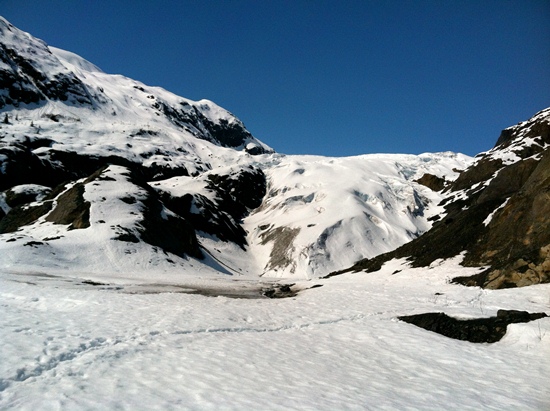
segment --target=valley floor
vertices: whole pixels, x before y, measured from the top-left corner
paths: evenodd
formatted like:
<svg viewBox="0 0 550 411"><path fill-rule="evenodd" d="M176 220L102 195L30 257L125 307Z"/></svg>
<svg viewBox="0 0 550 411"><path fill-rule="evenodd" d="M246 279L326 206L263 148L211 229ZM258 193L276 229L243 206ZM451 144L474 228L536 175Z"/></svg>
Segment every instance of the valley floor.
<svg viewBox="0 0 550 411"><path fill-rule="evenodd" d="M550 410L547 382L550 378L550 318L509 326L505 338L494 344L476 344L447 338L398 320L400 315L439 311L461 318L494 316L499 308L550 313L550 284L514 289L491 291L448 284L449 277L473 273L477 270L461 268L451 261L428 269L409 269L394 262L377 273L344 275L325 280L309 281L294 286L305 289L294 297L279 299L253 298L265 284L242 281L233 283L249 298L182 293L200 288L197 284L174 286L136 284L104 285L72 279L28 274L0 273L0 409L34 410L49 409L125 409L138 410L197 409L334 410L338 409L401 410L409 409L436 410ZM203 280L201 287L213 290L230 288L231 281ZM323 286L307 289L317 283Z"/></svg>

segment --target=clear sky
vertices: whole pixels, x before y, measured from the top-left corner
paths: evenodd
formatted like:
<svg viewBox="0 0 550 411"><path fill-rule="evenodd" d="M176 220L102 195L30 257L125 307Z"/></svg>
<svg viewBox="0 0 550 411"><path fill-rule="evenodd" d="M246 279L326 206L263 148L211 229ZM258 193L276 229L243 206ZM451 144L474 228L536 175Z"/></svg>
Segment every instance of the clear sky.
<svg viewBox="0 0 550 411"><path fill-rule="evenodd" d="M527 119L536 112L550 105L550 0L459 0L455 1L391 0L326 1L320 0L204 0L0 0L0 14L13 24L54 46L77 53L110 73L122 74L150 85L161 86L179 95L196 100L208 98L237 115L255 136L282 153L341 156L381 152L416 153L452 150L473 155L492 147L502 129Z"/></svg>

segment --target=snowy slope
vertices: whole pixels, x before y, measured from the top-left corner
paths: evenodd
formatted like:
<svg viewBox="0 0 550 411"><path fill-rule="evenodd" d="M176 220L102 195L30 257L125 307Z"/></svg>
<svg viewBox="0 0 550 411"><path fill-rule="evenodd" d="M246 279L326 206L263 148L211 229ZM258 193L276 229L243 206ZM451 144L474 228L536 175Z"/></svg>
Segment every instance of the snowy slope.
<svg viewBox="0 0 550 411"><path fill-rule="evenodd" d="M389 253L357 262L351 270L377 271L383 263L393 258L407 258L417 267L431 265L435 260L452 258L464 253L464 266L485 267L484 271L473 277L462 277L455 279L460 284L493 288L521 287L550 282L550 203L547 198L550 185L550 108L537 113L531 118L503 131L494 148L476 156L473 162L444 190L445 198L441 204L445 211L426 234Z"/></svg>
<svg viewBox="0 0 550 411"><path fill-rule="evenodd" d="M208 272L212 268L226 274L248 274L302 279L320 277L365 257L370 257L395 248L419 235L430 227L429 217L440 210L435 206L443 196L413 181L426 171L450 178L457 176L451 169L466 164L468 157L448 153L419 156L389 155L372 155L338 159L315 157L269 155L253 161L267 174L268 193L259 205L243 222L246 243L244 247L222 238L221 233L209 234L198 230L197 237L207 258L202 260L155 251L155 244L146 244L137 240L117 241L126 232L139 237L139 227L146 219L144 201L149 197L147 191L129 179L130 171L122 166L110 166L99 179L79 179L84 188L83 200L90 202L90 227L72 230L69 225L47 220L49 213L14 232L2 234L0 246L3 251L0 261L11 270L65 270L83 273L100 273L107 276L129 272L145 274L155 267L193 276L198 265ZM216 211L219 200L215 191L208 188L209 176L216 172L231 174L231 170L240 168L234 166L210 171L194 177L184 176L151 182L151 187L162 193L169 193L174 198L194 197L190 212L199 215L205 204ZM219 213L226 225L234 222L222 209ZM174 215L165 208L163 214ZM285 237L285 231L293 234Z"/></svg>
<svg viewBox="0 0 550 411"><path fill-rule="evenodd" d="M494 344L457 341L397 320L398 316L438 310L462 319L494 316L500 308L548 312L550 284L507 290L483 290L448 284L447 277L479 271L464 268L452 261L426 269L411 269L397 262L372 275L348 274L317 282L324 287L304 291L294 299L237 299L184 294L155 286L127 289L122 285L95 286L57 277L0 274L0 338L3 342L0 357L0 410L70 409L74 410L135 409L236 410L251 409L274 410L496 410L547 410L550 406L546 383L550 378L550 318L508 326L506 337Z"/></svg>

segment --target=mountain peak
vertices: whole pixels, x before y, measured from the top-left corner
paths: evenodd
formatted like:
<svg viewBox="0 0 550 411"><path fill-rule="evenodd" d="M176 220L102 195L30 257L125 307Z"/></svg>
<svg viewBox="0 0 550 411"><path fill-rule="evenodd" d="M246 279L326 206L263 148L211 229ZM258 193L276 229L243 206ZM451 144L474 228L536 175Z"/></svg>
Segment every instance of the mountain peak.
<svg viewBox="0 0 550 411"><path fill-rule="evenodd" d="M52 47L15 27L3 18L1 27L3 34L0 43L0 109L7 107L22 108L33 104L42 106L54 115L84 118L97 118L96 124L105 123L105 119L137 125L152 125L197 139L205 140L217 145L258 154L272 152L271 148L254 138L246 129L243 123L230 113L209 100L194 101L177 96L159 87L150 87L123 76L106 74L94 64L71 52Z"/></svg>
<svg viewBox="0 0 550 411"><path fill-rule="evenodd" d="M73 72L77 70L89 72L95 72L104 73L101 69L92 63L74 53L54 47L48 46L49 50L60 60L65 67Z"/></svg>

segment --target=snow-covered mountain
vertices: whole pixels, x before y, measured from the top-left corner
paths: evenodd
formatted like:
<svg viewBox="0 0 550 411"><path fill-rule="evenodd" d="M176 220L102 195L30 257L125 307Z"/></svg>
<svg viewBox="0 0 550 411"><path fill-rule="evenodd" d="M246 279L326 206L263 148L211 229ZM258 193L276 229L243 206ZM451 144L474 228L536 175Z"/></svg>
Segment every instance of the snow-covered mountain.
<svg viewBox="0 0 550 411"><path fill-rule="evenodd" d="M257 153L273 151L252 137L241 122L230 113L208 100L194 101L182 98L157 87L148 87L141 83L119 75L106 74L93 64L72 53L52 47L26 33L19 30L4 19L0 18L0 108L16 107L34 113L27 116L33 120L44 119L59 123L84 122L74 131L94 131L93 135L77 135L73 141L63 139L65 151L82 149L78 141L90 139L85 145L93 147L86 154L106 155L106 151L118 152L131 161L137 156L159 157L142 163L147 167L156 160L157 166L170 168L181 167L181 164L168 164L161 156L169 156L174 145L183 150L191 137L202 139L218 145ZM156 145L157 152L141 151L147 149L147 145L139 145L132 151L125 140L135 133L156 135L160 127L165 134L159 139L151 139L150 145ZM208 167L204 164L197 164L196 168ZM61 134L74 130L58 130ZM144 125L144 129L139 129L136 125ZM193 172L195 167L191 167L188 171ZM43 126L39 122L36 127Z"/></svg>
<svg viewBox="0 0 550 411"><path fill-rule="evenodd" d="M361 259L394 249L427 231L442 195L414 181L427 173L452 181L471 160L468 156L451 153L412 155L370 155L348 158L334 158L281 155L252 136L235 116L208 100L191 101L157 87L150 87L120 75L107 74L75 54L52 47L0 19L1 44L0 48L1 110L0 148L1 174L0 265L9 269L64 270L92 273L148 272L152 267L179 273L216 273L305 278L319 277Z"/></svg>

